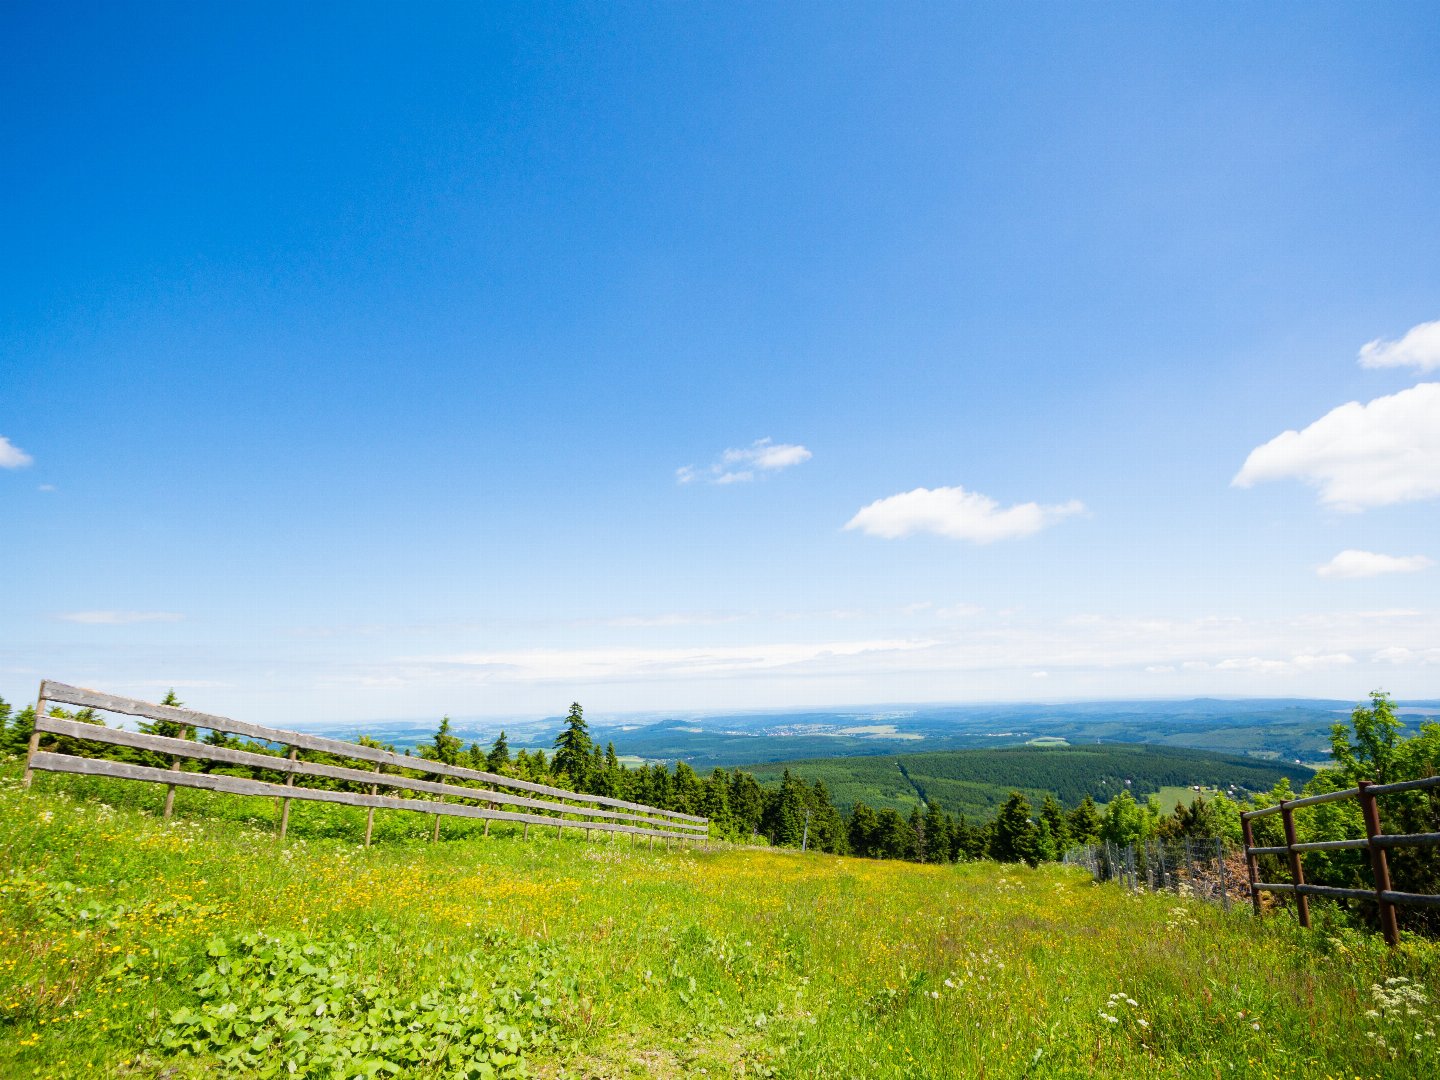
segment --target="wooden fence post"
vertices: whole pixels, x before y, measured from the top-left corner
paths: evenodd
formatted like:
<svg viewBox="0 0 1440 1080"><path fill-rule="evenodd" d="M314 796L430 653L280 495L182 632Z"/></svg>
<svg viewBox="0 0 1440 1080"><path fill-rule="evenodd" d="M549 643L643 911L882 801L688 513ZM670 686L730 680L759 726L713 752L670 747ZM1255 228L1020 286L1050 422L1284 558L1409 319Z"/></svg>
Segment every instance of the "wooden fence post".
<svg viewBox="0 0 1440 1080"><path fill-rule="evenodd" d="M364 844L367 847L371 845L375 807L372 806L367 809L367 820ZM378 784L372 784L370 788L370 793L373 797L378 795ZM378 775L382 770L382 766L377 765L374 771Z"/></svg>
<svg viewBox="0 0 1440 1080"><path fill-rule="evenodd" d="M172 815L175 793L175 784L168 784L162 817L166 820L170 819ZM181 769L181 758L173 757L170 771L178 773ZM193 730L189 726L182 726L180 737L189 739Z"/></svg>
<svg viewBox="0 0 1440 1080"><path fill-rule="evenodd" d="M1292 880L1296 888L1295 897L1300 926L1310 928L1308 904L1308 896L1298 890L1305 883L1300 853L1293 849L1297 842L1292 809L1287 802L1281 802L1281 814Z"/></svg>
<svg viewBox="0 0 1440 1080"><path fill-rule="evenodd" d="M438 841L439 835L441 816L438 812L434 816L434 826L432 836L432 842ZM444 804L444 796L439 796L437 802Z"/></svg>
<svg viewBox="0 0 1440 1080"><path fill-rule="evenodd" d="M523 823L523 832L522 839L528 840L528 832L530 823L531 822L527 821Z"/></svg>
<svg viewBox="0 0 1440 1080"><path fill-rule="evenodd" d="M28 788L31 784L33 773L31 762L38 751L40 734L38 728L33 730L28 742L28 748L25 768L22 781L23 787ZM42 681L38 692L35 713L37 722L44 715L44 709L46 702L44 695L46 683Z"/></svg>
<svg viewBox="0 0 1440 1080"><path fill-rule="evenodd" d="M1246 856L1248 880L1254 914L1258 916L1262 914L1259 893L1256 887L1258 881L1257 858L1253 853L1254 843L1253 827L1250 819L1242 815L1241 821L1243 842Z"/></svg>
<svg viewBox="0 0 1440 1080"><path fill-rule="evenodd" d="M288 828L288 820L290 812L291 799L287 797L282 800L281 818L279 832L279 839L285 839ZM298 747L290 746L287 757L289 761L293 762L297 759ZM294 788L294 774L291 770L286 776L285 787Z"/></svg>
<svg viewBox="0 0 1440 1080"><path fill-rule="evenodd" d="M1376 841L1378 836L1383 835L1376 796L1368 790L1374 782L1358 781L1359 796L1367 834L1368 845L1375 885L1376 898L1383 935L1387 944L1393 946L1398 944L1399 936L1395 905L1385 898L1385 894L1391 890L1387 852Z"/></svg>

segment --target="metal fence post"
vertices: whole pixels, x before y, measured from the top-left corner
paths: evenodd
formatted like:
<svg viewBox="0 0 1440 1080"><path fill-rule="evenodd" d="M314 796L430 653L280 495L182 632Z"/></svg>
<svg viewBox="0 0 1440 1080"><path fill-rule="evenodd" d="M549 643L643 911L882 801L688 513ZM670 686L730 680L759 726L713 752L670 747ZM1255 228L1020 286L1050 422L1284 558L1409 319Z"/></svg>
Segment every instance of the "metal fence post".
<svg viewBox="0 0 1440 1080"><path fill-rule="evenodd" d="M1377 838L1383 834L1376 796L1369 791L1373 781L1358 781L1359 799L1361 804L1366 830L1381 926L1385 941L1392 946L1398 944L1399 936L1395 905L1386 899L1385 894L1391 890L1387 852L1377 842Z"/></svg>
<svg viewBox="0 0 1440 1080"><path fill-rule="evenodd" d="M1257 860L1253 852L1255 845L1252 823L1248 817L1242 814L1241 818L1243 842L1246 856L1248 881L1254 914L1258 916L1262 914L1259 893L1256 887L1258 881Z"/></svg>
<svg viewBox="0 0 1440 1080"><path fill-rule="evenodd" d="M1294 894L1299 921L1302 927L1309 928L1310 924L1308 905L1308 897L1299 890L1304 884L1304 876L1300 853L1294 849L1297 842L1292 810L1287 801L1281 803L1281 814L1292 880L1297 889Z"/></svg>

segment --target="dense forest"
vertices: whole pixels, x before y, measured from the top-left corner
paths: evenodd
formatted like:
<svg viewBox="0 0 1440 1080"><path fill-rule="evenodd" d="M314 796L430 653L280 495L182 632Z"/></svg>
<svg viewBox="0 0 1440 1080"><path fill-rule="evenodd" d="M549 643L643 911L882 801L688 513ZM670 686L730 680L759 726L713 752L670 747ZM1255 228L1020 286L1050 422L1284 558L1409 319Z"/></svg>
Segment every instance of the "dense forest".
<svg viewBox="0 0 1440 1080"><path fill-rule="evenodd" d="M1193 749L1129 744L1089 744L1071 747L1022 746L847 758L814 759L748 767L763 784L777 781L786 769L824 782L837 804L848 811L859 801L877 809L887 806L906 814L916 804L937 804L947 811L988 819L1016 789L1037 800L1050 793L1066 806L1075 806L1087 796L1103 804L1125 789L1140 800L1167 787L1233 788L1240 795L1269 790L1288 777L1311 776L1309 768Z"/></svg>

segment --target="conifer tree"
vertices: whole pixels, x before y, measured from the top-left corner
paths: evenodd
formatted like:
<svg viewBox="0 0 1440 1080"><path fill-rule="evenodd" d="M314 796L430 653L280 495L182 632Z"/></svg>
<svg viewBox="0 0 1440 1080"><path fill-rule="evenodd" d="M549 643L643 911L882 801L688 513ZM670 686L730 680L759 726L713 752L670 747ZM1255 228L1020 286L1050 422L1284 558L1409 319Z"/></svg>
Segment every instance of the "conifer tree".
<svg viewBox="0 0 1440 1080"><path fill-rule="evenodd" d="M1065 852L1070 845L1069 828L1064 810L1052 794L1047 793L1044 798L1040 813L1040 821L1048 830L1052 852L1044 857L1048 859L1057 858Z"/></svg>
<svg viewBox="0 0 1440 1080"><path fill-rule="evenodd" d="M141 733L173 738L180 738L184 736L185 730L184 725L174 721L162 720L141 721L137 724L137 728ZM177 696L172 686L159 704L170 707L183 708L184 704Z"/></svg>
<svg viewBox="0 0 1440 1080"><path fill-rule="evenodd" d="M509 767L511 762L507 736L502 728L485 758L485 769L490 772L501 773Z"/></svg>
<svg viewBox="0 0 1440 1080"><path fill-rule="evenodd" d="M1024 861L1033 865L1038 861L1038 830L1031 817L1032 808L1027 798L1019 791L1012 791L994 821L994 832L991 842L991 857L1002 862L1017 862Z"/></svg>
<svg viewBox="0 0 1440 1080"><path fill-rule="evenodd" d="M1102 819L1094 800L1087 794L1082 801L1067 817L1067 832L1072 842L1081 845L1091 845L1099 842Z"/></svg>
<svg viewBox="0 0 1440 1080"><path fill-rule="evenodd" d="M582 788L590 767L593 745L583 713L582 705L576 702L571 705L565 724L554 743L555 751L552 768L554 772L565 779L578 790Z"/></svg>
<svg viewBox="0 0 1440 1080"><path fill-rule="evenodd" d="M458 765L463 746L463 740L452 733L451 721L447 714L442 720L430 744L422 744L418 749L421 755L428 759L451 765Z"/></svg>
<svg viewBox="0 0 1440 1080"><path fill-rule="evenodd" d="M938 805L933 801L926 804L923 826L924 849L921 862L942 863L948 860L948 837L946 827L945 816Z"/></svg>

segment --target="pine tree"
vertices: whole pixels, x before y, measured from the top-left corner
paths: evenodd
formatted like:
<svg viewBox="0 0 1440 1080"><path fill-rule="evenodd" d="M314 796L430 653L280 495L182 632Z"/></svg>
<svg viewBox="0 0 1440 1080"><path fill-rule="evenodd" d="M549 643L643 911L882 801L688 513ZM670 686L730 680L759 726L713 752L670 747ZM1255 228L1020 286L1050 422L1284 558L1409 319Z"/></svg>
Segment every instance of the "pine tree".
<svg viewBox="0 0 1440 1080"><path fill-rule="evenodd" d="M853 807L848 825L848 830L851 850L859 857L879 857L884 853L878 850L879 840L879 820L873 810L863 802L856 802Z"/></svg>
<svg viewBox="0 0 1440 1080"><path fill-rule="evenodd" d="M1064 810L1052 794L1047 793L1042 804L1040 815L1041 823L1047 827L1053 853L1045 857L1052 859L1064 854L1070 844L1069 829Z"/></svg>
<svg viewBox="0 0 1440 1080"><path fill-rule="evenodd" d="M418 748L422 756L428 759L450 765L458 765L463 746L463 740L452 734L452 727L450 719L447 714L442 720L430 744L423 744Z"/></svg>
<svg viewBox="0 0 1440 1080"><path fill-rule="evenodd" d="M185 726L175 721L161 720L141 721L136 726L141 733L173 738L184 738L186 730ZM183 708L184 704L177 696L174 688L170 688L160 704L164 706Z"/></svg>
<svg viewBox="0 0 1440 1080"><path fill-rule="evenodd" d="M991 843L991 857L1000 862L1017 862L1024 861L1033 865L1038 861L1038 829L1031 817L1032 808L1027 798L1019 791L1012 791L994 821L994 833Z"/></svg>
<svg viewBox="0 0 1440 1080"><path fill-rule="evenodd" d="M555 740L555 751L552 767L554 772L567 780L572 787L578 790L582 788L588 774L593 746L583 714L582 706L577 701L571 705L564 727Z"/></svg>
<svg viewBox="0 0 1440 1080"><path fill-rule="evenodd" d="M938 805L932 801L926 804L923 826L924 847L921 861L931 863L942 863L948 860L948 838L945 824L945 816Z"/></svg>
<svg viewBox="0 0 1440 1080"><path fill-rule="evenodd" d="M909 857L912 837L905 820L895 809L887 807L880 810L877 816L877 839L873 849L875 857L891 859L904 859Z"/></svg>
<svg viewBox="0 0 1440 1080"><path fill-rule="evenodd" d="M492 745L491 749L485 759L485 768L489 771L495 773L502 773L510 766L510 754L506 732L502 729Z"/></svg>
<svg viewBox="0 0 1440 1080"><path fill-rule="evenodd" d="M1092 797L1087 794L1082 801L1067 817L1067 831L1072 843L1082 845L1098 844L1100 838L1101 816Z"/></svg>

